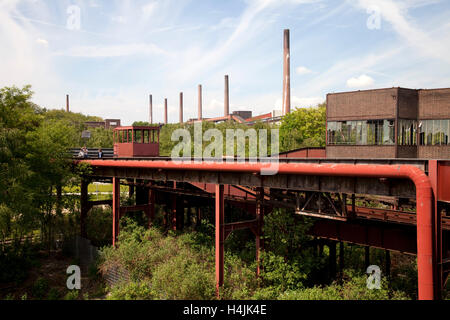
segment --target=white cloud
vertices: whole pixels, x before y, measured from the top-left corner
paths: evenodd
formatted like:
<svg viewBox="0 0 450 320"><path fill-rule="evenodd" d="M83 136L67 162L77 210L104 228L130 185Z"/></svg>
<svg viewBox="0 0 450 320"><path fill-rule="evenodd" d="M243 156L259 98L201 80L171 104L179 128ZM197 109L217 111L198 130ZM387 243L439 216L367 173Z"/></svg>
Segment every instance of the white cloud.
<svg viewBox="0 0 450 320"><path fill-rule="evenodd" d="M114 16L110 19L114 22L118 22L117 23L123 24L127 22L127 19L125 17L121 16Z"/></svg>
<svg viewBox="0 0 450 320"><path fill-rule="evenodd" d="M347 80L347 86L350 88L363 88L371 86L374 84L374 79L369 76L363 74L356 78L355 79L354 77Z"/></svg>
<svg viewBox="0 0 450 320"><path fill-rule="evenodd" d="M357 5L365 10L372 8L377 8L376 9L383 19L390 23L395 32L411 47L419 49L426 56L439 59L450 63L450 57L448 53L450 49L450 44L448 34L444 37L447 39L440 39L436 37L432 37L426 32L422 30L411 21L412 20L408 15L408 9L431 4L436 3L436 0L414 0L404 1L382 0L358 0Z"/></svg>
<svg viewBox="0 0 450 320"><path fill-rule="evenodd" d="M42 38L38 38L37 40L36 38L36 43L37 43L46 47L47 47L49 43L48 42L47 40Z"/></svg>
<svg viewBox="0 0 450 320"><path fill-rule="evenodd" d="M291 97L291 111L295 108L310 107L316 106L322 103L326 100L324 99L326 98L317 96L309 97L298 97L294 95L292 96ZM275 108L278 110L282 110L282 99L280 98L276 100L275 104Z"/></svg>
<svg viewBox="0 0 450 320"><path fill-rule="evenodd" d="M152 1L152 2L147 3L146 5L142 6L142 13L145 19L147 19L151 17L155 12L158 4L157 3Z"/></svg>
<svg viewBox="0 0 450 320"><path fill-rule="evenodd" d="M312 73L312 70L308 69L309 68L302 66L300 66L296 68L296 73L299 75L304 75Z"/></svg>

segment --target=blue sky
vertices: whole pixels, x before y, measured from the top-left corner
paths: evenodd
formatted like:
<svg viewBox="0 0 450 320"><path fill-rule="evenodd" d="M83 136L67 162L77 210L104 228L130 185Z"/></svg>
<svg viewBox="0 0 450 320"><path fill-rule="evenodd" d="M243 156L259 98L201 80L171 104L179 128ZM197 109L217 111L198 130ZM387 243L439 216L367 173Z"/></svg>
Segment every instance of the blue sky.
<svg viewBox="0 0 450 320"><path fill-rule="evenodd" d="M184 92L185 119L197 117L197 85L202 83L204 94L204 117L215 117L223 114L223 83L225 73L230 76L230 110L251 110L257 115L281 109L283 29L289 28L291 35L291 78L293 107L305 107L324 101L327 93L332 92L399 86L414 88L450 87L450 2L445 0L357 0L351 1L321 0L85 0L0 0L0 86L32 84L35 94L34 101L43 107L60 109L65 107L65 93L71 94L71 111L111 118L121 118L125 124L148 119L148 95L153 93L155 121L163 121L163 98L169 99L169 122L178 121L178 92Z"/></svg>

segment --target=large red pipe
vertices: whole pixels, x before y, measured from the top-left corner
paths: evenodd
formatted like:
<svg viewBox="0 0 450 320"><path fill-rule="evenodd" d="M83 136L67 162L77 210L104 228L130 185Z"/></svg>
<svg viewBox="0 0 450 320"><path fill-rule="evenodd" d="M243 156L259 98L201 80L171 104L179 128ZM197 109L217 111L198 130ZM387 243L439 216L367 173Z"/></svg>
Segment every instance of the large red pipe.
<svg viewBox="0 0 450 320"><path fill-rule="evenodd" d="M427 175L419 168L409 165L380 165L322 164L295 163L278 163L278 174L334 176L385 178L402 178L409 179L415 184L416 190L417 216L417 249L418 271L418 286L419 292L418 296L420 300L434 300L433 263L433 234L432 227L433 195L431 183ZM257 174L268 167L268 164L258 163L229 163L205 162L199 163L187 162L183 163L170 161L152 161L148 160L140 161L114 160L84 160L94 166L107 167L144 168L170 170L187 170L253 173Z"/></svg>

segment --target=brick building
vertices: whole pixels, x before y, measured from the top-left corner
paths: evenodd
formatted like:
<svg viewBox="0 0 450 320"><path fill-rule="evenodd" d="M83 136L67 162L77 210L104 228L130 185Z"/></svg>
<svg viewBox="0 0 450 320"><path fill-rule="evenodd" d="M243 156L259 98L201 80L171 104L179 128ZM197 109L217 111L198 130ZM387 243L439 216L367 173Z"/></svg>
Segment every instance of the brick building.
<svg viewBox="0 0 450 320"><path fill-rule="evenodd" d="M450 88L424 90L409 89L396 87L392 88L327 94L327 158L405 158L450 159Z"/></svg>
<svg viewBox="0 0 450 320"><path fill-rule="evenodd" d="M95 122L89 121L91 122L85 122L85 125L89 128L94 128L101 127L107 129L114 129L120 127L121 127L121 120L119 119L107 119L104 121L99 122Z"/></svg>

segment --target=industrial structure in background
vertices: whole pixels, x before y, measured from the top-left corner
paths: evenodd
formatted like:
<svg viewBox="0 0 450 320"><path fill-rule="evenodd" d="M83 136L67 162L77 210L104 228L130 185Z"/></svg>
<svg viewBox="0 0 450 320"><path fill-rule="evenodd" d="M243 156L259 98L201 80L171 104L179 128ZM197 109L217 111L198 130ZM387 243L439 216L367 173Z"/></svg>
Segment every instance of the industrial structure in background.
<svg viewBox="0 0 450 320"><path fill-rule="evenodd" d="M449 99L450 89L418 90L393 88L387 89L330 94L327 98L327 148L307 148L285 152L276 157L260 159L256 162L225 161L217 162L206 159L185 159L177 162L159 155L159 127L119 127L114 130L114 158L77 160L91 165L92 173L83 179L81 185L81 236L87 237L87 214L94 205L111 204L113 213L112 244L117 245L120 218L130 212L141 211L146 212L148 227L154 222L157 204L162 212L164 227L180 231L186 226L199 226L202 218L208 217L215 222L215 251L216 289L219 298L224 281L224 244L228 236L236 230L248 229L255 235L257 271L260 275L260 254L264 247L263 232L264 217L277 208L289 209L298 219L306 215L315 221L309 233L316 239L318 245L327 245L329 249L330 272L333 277L338 269L342 271L345 265L343 242L365 246L366 267L370 264L370 247L385 249L384 275L390 276L390 252L395 251L417 255L418 285L418 299L439 299L449 276L450 266L450 145L448 140L450 107ZM284 38L283 116L290 112L289 31L285 30ZM87 186L95 180L113 183L113 199L105 201L89 201ZM225 76L224 116L208 121L221 121L235 118L250 124L256 120L247 112L229 113L229 78ZM130 195L136 194L136 204L122 207L120 200L120 185L128 186ZM198 120L205 120L202 115L202 88L200 84L198 104ZM241 213L240 218L227 214L226 209L232 207ZM272 175L263 175L264 170L275 165L277 169ZM379 204L375 207L360 205L367 202ZM152 99L150 95L150 120L152 120ZM167 123L167 98L165 104L165 123ZM180 113L183 109L183 100L180 94ZM337 257L336 245L341 248Z"/></svg>

